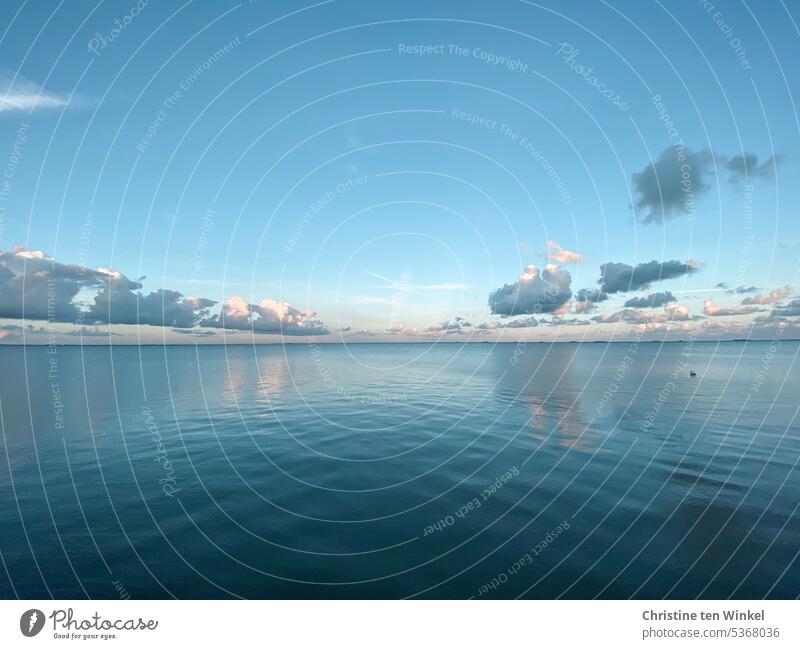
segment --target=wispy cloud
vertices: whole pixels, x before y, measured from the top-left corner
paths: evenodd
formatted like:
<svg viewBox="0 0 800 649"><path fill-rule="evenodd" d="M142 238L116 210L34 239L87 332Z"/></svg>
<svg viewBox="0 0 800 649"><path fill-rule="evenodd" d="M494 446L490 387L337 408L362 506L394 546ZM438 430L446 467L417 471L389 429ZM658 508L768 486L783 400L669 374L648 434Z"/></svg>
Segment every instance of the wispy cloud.
<svg viewBox="0 0 800 649"><path fill-rule="evenodd" d="M411 282L411 275L409 271L405 271L398 279L392 279L383 275L364 269L364 271L371 276L384 282L383 284L377 285L372 285L371 288L385 289L412 294L427 290L434 291L463 290L469 287L466 283L448 283L422 284L416 285Z"/></svg>
<svg viewBox="0 0 800 649"><path fill-rule="evenodd" d="M69 104L68 99L62 96L48 92L45 88L19 75L6 70L0 70L0 112L31 111L38 109L48 109L65 107Z"/></svg>

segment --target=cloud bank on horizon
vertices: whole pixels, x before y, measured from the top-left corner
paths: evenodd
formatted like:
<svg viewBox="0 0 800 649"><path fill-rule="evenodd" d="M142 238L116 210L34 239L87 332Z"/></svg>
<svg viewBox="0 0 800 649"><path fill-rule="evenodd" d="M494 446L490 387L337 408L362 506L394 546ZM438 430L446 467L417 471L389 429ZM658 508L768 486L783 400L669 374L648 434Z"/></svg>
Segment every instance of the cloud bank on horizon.
<svg viewBox="0 0 800 649"><path fill-rule="evenodd" d="M179 329L202 328L240 330L283 335L323 335L329 332L312 311L298 309L290 304L266 298L256 306L237 296L230 297L218 313L210 312L217 302L211 299L184 295L176 290L162 289L143 294L141 280L130 280L121 272L105 268L94 270L82 266L62 263L41 251L32 251L20 246L6 252L0 252L0 318L67 323L121 325L146 325ZM85 293L91 294L86 303L78 299Z"/></svg>
<svg viewBox="0 0 800 649"><path fill-rule="evenodd" d="M332 333L316 312L266 297L255 305L238 296L230 296L221 304L210 298L183 295L179 290L161 288L148 293L142 291L144 277L133 280L121 272L106 268L92 269L78 265L62 263L43 252L19 246L0 254L0 319L73 324L79 327L61 334L89 338L119 335L110 328L101 331L98 326L132 325L158 327L178 335L209 338L222 331L289 336L325 336ZM768 315L760 315L752 324L762 326L768 324L800 330L794 318L800 314L800 301L782 302L794 293L788 284L761 295L751 295L754 286L728 290L722 282L716 288L732 295L746 294L740 305L718 306L712 296L704 299L702 313L693 313L668 290L639 295L625 299L623 307L586 317L618 295L649 288L652 284L700 272L696 262L652 261L634 265L609 261L600 265L599 288L572 289L572 275L560 265L549 263L541 269L530 263L516 281L489 292L488 311L500 319L478 323L459 315L422 328L399 323L377 330L340 327L336 332L339 337L352 335L417 337L484 336L492 332L571 326L629 324L634 332L690 331L687 325L710 318L763 314L773 305ZM0 328L0 341L15 342L21 334L43 334L44 328L9 324ZM725 327L716 326L717 333Z"/></svg>

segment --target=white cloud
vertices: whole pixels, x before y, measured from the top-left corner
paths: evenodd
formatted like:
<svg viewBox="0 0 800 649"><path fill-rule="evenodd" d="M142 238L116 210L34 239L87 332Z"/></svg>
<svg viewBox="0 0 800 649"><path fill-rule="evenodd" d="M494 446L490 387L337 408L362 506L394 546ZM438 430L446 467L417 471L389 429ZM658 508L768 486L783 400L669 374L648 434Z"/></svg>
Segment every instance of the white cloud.
<svg viewBox="0 0 800 649"><path fill-rule="evenodd" d="M57 108L68 106L68 102L66 98L48 92L39 85L13 72L0 70L0 112L23 111L30 111L38 109Z"/></svg>

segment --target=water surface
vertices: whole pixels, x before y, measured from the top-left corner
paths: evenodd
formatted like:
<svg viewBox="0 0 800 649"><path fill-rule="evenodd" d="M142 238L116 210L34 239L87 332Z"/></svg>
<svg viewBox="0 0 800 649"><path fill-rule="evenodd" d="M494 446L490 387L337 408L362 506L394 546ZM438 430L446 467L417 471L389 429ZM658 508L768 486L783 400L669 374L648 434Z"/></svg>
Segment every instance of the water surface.
<svg viewBox="0 0 800 649"><path fill-rule="evenodd" d="M0 407L3 451L0 466L0 597L117 598L121 590L132 598L460 598L797 597L800 593L800 507L797 341L736 343L343 345L0 348Z"/></svg>

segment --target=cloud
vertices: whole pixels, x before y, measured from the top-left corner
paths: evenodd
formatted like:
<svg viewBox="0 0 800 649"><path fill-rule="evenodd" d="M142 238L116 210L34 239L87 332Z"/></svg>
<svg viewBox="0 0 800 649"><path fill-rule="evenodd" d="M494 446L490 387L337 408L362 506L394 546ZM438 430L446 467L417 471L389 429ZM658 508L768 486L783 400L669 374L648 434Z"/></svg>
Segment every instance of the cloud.
<svg viewBox="0 0 800 649"><path fill-rule="evenodd" d="M206 327L251 330L257 333L281 333L289 335L315 335L329 333L324 325L316 319L315 313L298 309L288 304L265 298L257 305L251 305L239 297L231 297L216 315L210 311L217 301L206 298L186 296L176 290L162 289L146 294L141 292L141 280L131 280L119 271L102 268L94 270L80 266L61 263L42 252L16 246L12 251L0 252L0 318L46 320L53 322L74 322L168 326L177 329L189 329L198 325ZM95 292L88 309L77 299L87 292Z"/></svg>
<svg viewBox="0 0 800 649"><path fill-rule="evenodd" d="M627 264L614 262L602 264L600 268L601 276L597 283L601 285L601 291L610 294L635 290L648 287L651 282L669 279L693 273L698 270L697 265L691 260L684 263L677 260L659 262L654 260L649 262L641 263L633 267Z"/></svg>
<svg viewBox="0 0 800 649"><path fill-rule="evenodd" d="M220 332L208 329L188 328L172 328L171 331L177 334L184 335L188 335L193 337L202 338L218 336L216 335Z"/></svg>
<svg viewBox="0 0 800 649"><path fill-rule="evenodd" d="M610 315L601 315L592 317L592 321L603 324L608 323L625 322L633 324L661 323L681 321L697 320L702 316L692 316L686 307L682 305L674 303L665 304L663 311L659 311L635 309L623 309Z"/></svg>
<svg viewBox="0 0 800 649"><path fill-rule="evenodd" d="M609 299L608 295L599 289L585 288L579 290L575 295L576 300L580 302L601 302Z"/></svg>
<svg viewBox="0 0 800 649"><path fill-rule="evenodd" d="M704 301L704 314L708 316L720 316L743 315L759 311L757 307L752 306L730 307L722 307L716 306L713 299L710 298Z"/></svg>
<svg viewBox="0 0 800 649"><path fill-rule="evenodd" d="M575 295L576 301L574 305L574 309L576 313L588 313L595 310L597 303L608 300L610 297L599 289L584 288L579 290Z"/></svg>
<svg viewBox="0 0 800 649"><path fill-rule="evenodd" d="M650 308L662 306L671 302L677 301L673 294L669 291L661 292L652 293L646 296L632 298L626 301L624 305L626 307L641 308Z"/></svg>
<svg viewBox="0 0 800 649"><path fill-rule="evenodd" d="M578 326L591 324L590 320L578 318L563 318L559 316L555 316L547 320L541 320L539 324L547 326L557 326L578 325Z"/></svg>
<svg viewBox="0 0 800 649"><path fill-rule="evenodd" d="M370 286L371 288L388 289L402 293L418 293L423 290L438 291L457 291L469 288L468 284L451 282L443 283L423 284L417 285L411 283L411 275L409 271L402 273L399 279L392 279L383 275L364 269L364 272L375 278L384 282L383 284Z"/></svg>
<svg viewBox="0 0 800 649"><path fill-rule="evenodd" d="M714 159L709 150L693 152L682 146L672 146L665 149L656 160L632 176L634 189L638 197L635 203L636 209L646 212L639 217L642 224L659 223L683 213L693 213L696 199L710 187L705 178L713 171Z"/></svg>
<svg viewBox="0 0 800 649"><path fill-rule="evenodd" d="M693 326L685 322L678 323L670 322L649 322L636 324L632 328L633 332L638 334L649 333L655 333L662 332L667 333L677 331L688 333L693 331Z"/></svg>
<svg viewBox="0 0 800 649"><path fill-rule="evenodd" d="M782 160L782 156L778 155L774 155L759 165L757 156L751 152L726 158L725 167L729 173L729 182L734 183L754 178L767 178L773 175L775 169Z"/></svg>
<svg viewBox="0 0 800 649"><path fill-rule="evenodd" d="M779 306L772 310L771 316L775 318L796 316L800 316L800 299L795 298L786 305Z"/></svg>
<svg viewBox="0 0 800 649"><path fill-rule="evenodd" d="M530 317L513 320L509 320L490 322L484 322L474 327L478 332L483 333L494 330L505 329L531 328L538 326L541 322L531 315Z"/></svg>
<svg viewBox="0 0 800 649"><path fill-rule="evenodd" d="M567 271L553 264L547 264L541 272L535 265L528 265L515 283L505 285L489 294L488 302L491 313L506 316L545 313L557 313L567 307L571 296L571 276Z"/></svg>
<svg viewBox="0 0 800 649"><path fill-rule="evenodd" d="M668 147L660 154L657 160L632 175L634 190L637 195L635 207L645 213L639 215L639 219L643 224L658 223L683 213L692 214L695 210L697 198L709 189L708 177L713 173L716 162L723 164L728 174L730 183L736 184L755 178L766 178L772 176L776 167L782 162L782 156L777 154L758 165L758 157L751 153L727 157L722 155L716 159L709 150L692 151L681 145Z"/></svg>
<svg viewBox="0 0 800 649"><path fill-rule="evenodd" d="M577 301L574 305L574 309L575 313L581 314L585 314L594 311L597 307L596 303L592 301Z"/></svg>
<svg viewBox="0 0 800 649"><path fill-rule="evenodd" d="M412 288L419 290L427 290L456 291L468 289L469 285L464 283L460 283L450 282L451 283L428 284L424 284L415 286Z"/></svg>
<svg viewBox="0 0 800 649"><path fill-rule="evenodd" d="M0 317L16 319L47 320L54 322L75 322L81 314L74 300L83 289L100 288L116 276L106 269L92 270L84 267L56 262L53 258L40 251L32 251L20 246L6 252L0 252ZM137 289L140 284L124 279Z"/></svg>
<svg viewBox="0 0 800 649"><path fill-rule="evenodd" d="M538 326L541 322L531 315L530 317L496 323L498 328L529 328Z"/></svg>
<svg viewBox="0 0 800 649"><path fill-rule="evenodd" d="M790 286L787 285L782 288L775 289L767 295L758 295L745 298L742 302L743 305L763 305L775 303L789 296L793 292Z"/></svg>
<svg viewBox="0 0 800 649"><path fill-rule="evenodd" d="M548 251L545 257L551 262L564 265L573 264L579 264L583 260L583 256L577 253L565 249L559 244L549 239L546 243Z"/></svg>
<svg viewBox="0 0 800 649"><path fill-rule="evenodd" d="M408 335L415 335L419 333L424 334L449 334L460 333L473 328L473 324L464 318L457 315L453 320L446 320L434 325L424 328L421 332L414 328L403 328L404 332Z"/></svg>
<svg viewBox="0 0 800 649"><path fill-rule="evenodd" d="M194 326L199 320L209 317L209 309L216 304L216 301L203 298L185 297L178 290L160 289L145 295L133 290L142 287L138 282L133 282L122 275L118 273L108 278L108 283L96 297L86 316L89 321L113 324L131 324L188 328Z"/></svg>
<svg viewBox="0 0 800 649"><path fill-rule="evenodd" d="M755 292L759 290L756 286L739 286L730 290L726 291L730 294L742 294L751 293Z"/></svg>
<svg viewBox="0 0 800 649"><path fill-rule="evenodd" d="M20 340L23 329L23 327L16 325L2 325L0 328L0 341L4 341L7 342Z"/></svg>
<svg viewBox="0 0 800 649"><path fill-rule="evenodd" d="M82 337L87 338L100 337L121 336L125 335L119 333L100 329L97 327L88 327L84 326L79 328L64 332L58 332L59 335L74 337Z"/></svg>
<svg viewBox="0 0 800 649"><path fill-rule="evenodd" d="M252 331L256 333L268 333L290 335L321 335L329 333L328 329L319 321L315 319L317 314L311 311L304 311L296 308L289 304L265 298L257 305L248 303L244 298L233 296L228 299L218 314L200 321L199 326Z"/></svg>
<svg viewBox="0 0 800 649"><path fill-rule="evenodd" d="M68 106L68 102L66 98L47 92L39 85L23 77L8 70L0 70L0 112L25 111L31 111L37 109L56 108Z"/></svg>

